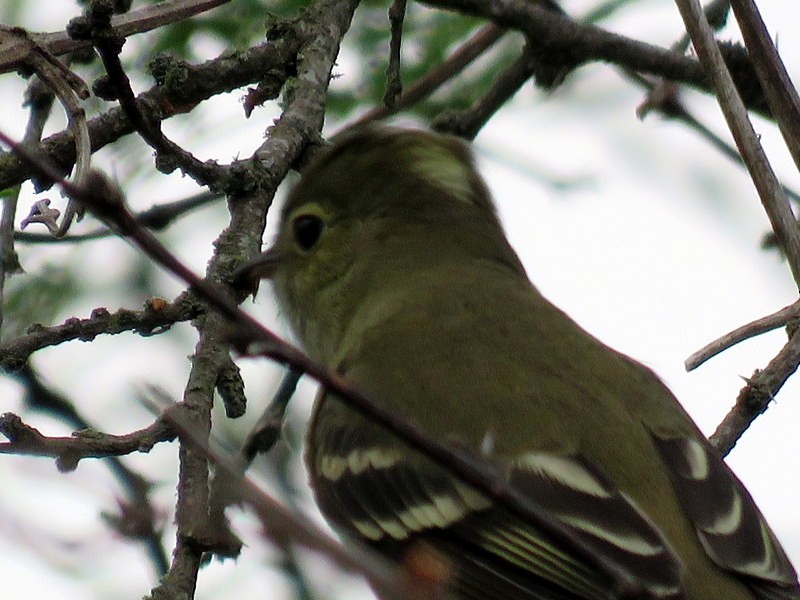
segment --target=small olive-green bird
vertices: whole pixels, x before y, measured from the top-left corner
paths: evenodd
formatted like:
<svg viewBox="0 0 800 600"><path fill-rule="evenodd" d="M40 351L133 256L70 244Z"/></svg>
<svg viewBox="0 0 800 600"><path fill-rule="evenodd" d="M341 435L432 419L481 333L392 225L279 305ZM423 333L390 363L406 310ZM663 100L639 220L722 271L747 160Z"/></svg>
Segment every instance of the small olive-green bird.
<svg viewBox="0 0 800 600"><path fill-rule="evenodd" d="M375 125L341 136L309 166L286 200L275 245L240 270L242 280L270 279L282 311L309 356L346 377L377 402L385 403L437 440L443 440L497 469L514 490L524 494L624 575L641 597L705 600L800 599L796 572L752 499L654 372L591 337L536 290L505 236L468 146L453 137ZM624 598L624 588L566 546L458 477L324 389L317 398L307 442L306 459L314 492L322 512L339 531L361 538L393 558L423 542L449 563L451 589L457 598L481 600Z"/></svg>

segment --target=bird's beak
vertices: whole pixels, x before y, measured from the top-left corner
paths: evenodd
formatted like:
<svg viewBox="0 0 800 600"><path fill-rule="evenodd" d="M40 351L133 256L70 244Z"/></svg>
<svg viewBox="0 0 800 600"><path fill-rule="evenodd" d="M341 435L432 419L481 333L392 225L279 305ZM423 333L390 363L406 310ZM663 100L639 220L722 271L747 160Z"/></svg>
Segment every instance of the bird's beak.
<svg viewBox="0 0 800 600"><path fill-rule="evenodd" d="M255 294L258 288L258 284L261 279L270 279L274 276L275 270L281 259L282 253L273 247L250 260L236 270L233 274L233 284L235 287Z"/></svg>

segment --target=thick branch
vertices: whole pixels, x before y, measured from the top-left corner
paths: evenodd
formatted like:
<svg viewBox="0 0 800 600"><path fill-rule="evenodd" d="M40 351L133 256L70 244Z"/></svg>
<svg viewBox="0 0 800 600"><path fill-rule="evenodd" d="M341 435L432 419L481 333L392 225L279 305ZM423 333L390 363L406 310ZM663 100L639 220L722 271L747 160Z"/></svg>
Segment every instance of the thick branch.
<svg viewBox="0 0 800 600"><path fill-rule="evenodd" d="M293 24L300 36L296 51L297 79L292 87L284 92L285 110L271 130L266 140L248 163L260 173L261 188L246 194L229 203L231 222L215 242L215 252L208 266L205 282L194 277L193 285L211 289L238 313L236 301L218 287L206 283L227 281L233 269L239 266L243 259L259 252L267 213L277 187L308 144L318 139L324 118L326 93L341 40L349 26L357 1L322 0L308 10L302 19ZM181 444L177 511L178 531L178 549L168 574L153 592L153 599L179 595L192 596L196 581L197 551L210 550L226 555L238 553L238 541L223 523L210 519L208 496L208 467L205 453L192 444ZM230 327L223 315L213 313L198 321L199 340L192 361L192 369L184 394L191 426L204 440L210 428L210 410L219 376L229 360L223 339ZM149 234L145 245L186 275L188 270L160 248L157 240ZM132 221L121 229L134 238L143 230Z"/></svg>
<svg viewBox="0 0 800 600"><path fill-rule="evenodd" d="M722 421L710 439L713 445L724 455L731 451L740 437L757 417L765 411L770 403L789 377L795 372L800 364L800 329L791 336L788 342L763 370L758 371L749 379L737 398L735 405Z"/></svg>
<svg viewBox="0 0 800 600"><path fill-rule="evenodd" d="M609 32L592 25L578 22L566 16L542 7L538 3L525 0L496 0L490 3L479 0L425 0L426 4L467 13L486 18L498 25L517 29L560 56L569 57L574 64L599 61L681 82L705 90L710 90L710 85L702 68L698 62L679 53Z"/></svg>

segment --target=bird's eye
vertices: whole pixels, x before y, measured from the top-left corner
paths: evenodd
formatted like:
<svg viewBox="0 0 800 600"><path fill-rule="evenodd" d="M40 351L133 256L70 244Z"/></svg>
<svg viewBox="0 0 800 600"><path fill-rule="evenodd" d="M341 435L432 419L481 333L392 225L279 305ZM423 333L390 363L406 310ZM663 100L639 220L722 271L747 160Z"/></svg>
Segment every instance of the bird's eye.
<svg viewBox="0 0 800 600"><path fill-rule="evenodd" d="M324 224L321 218L315 215L300 215L294 219L292 224L295 241L300 249L304 251L310 251L316 244L324 228Z"/></svg>

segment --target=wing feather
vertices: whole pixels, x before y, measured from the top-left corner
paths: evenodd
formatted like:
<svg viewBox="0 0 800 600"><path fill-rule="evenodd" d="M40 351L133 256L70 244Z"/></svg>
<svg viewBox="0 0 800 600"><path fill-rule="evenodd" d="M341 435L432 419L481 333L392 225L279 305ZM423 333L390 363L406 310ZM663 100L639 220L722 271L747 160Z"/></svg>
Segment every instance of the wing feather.
<svg viewBox="0 0 800 600"><path fill-rule="evenodd" d="M685 512L693 524L707 554L719 566L742 576L759 598L800 598L796 573L773 533L760 513L750 495L735 476L714 453L710 446L698 440L683 438L666 438L651 432L655 445L669 470L675 491Z"/></svg>
<svg viewBox="0 0 800 600"><path fill-rule="evenodd" d="M456 588L499 580L520 588L538 590L531 598L579 598L599 600L616 596L610 581L586 564L558 548L546 535L506 510L494 507L487 497L451 475L448 471L415 451L402 452L387 438L361 437L359 446L343 447L330 442L354 440L344 432L339 436L329 430L325 437L326 446L317 449L312 477L317 499L324 513L343 529L356 532L371 541L388 542L390 549L409 541L424 539L438 548L453 546L458 550L447 557L455 562ZM618 493L599 475L578 458L541 454L521 456L509 469L509 482L582 536L591 547L631 573L631 582L641 586L655 598L682 598L681 565L655 527L628 498ZM467 575L468 566L483 573Z"/></svg>

